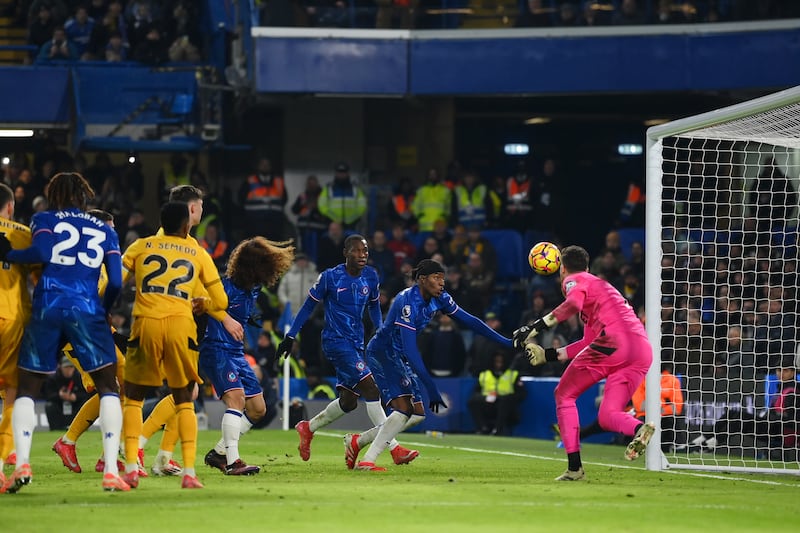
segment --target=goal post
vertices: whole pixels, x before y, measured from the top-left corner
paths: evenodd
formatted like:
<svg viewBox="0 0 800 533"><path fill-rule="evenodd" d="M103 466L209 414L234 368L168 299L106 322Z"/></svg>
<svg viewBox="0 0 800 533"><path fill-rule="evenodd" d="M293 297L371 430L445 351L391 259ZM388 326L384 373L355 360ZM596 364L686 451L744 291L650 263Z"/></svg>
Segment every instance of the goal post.
<svg viewBox="0 0 800 533"><path fill-rule="evenodd" d="M661 429L650 442L645 464L649 470L683 469L800 474L796 423L761 416L789 385L794 381L778 368L798 365L797 350L800 326L800 258L798 236L798 180L800 169L800 86L752 100L647 129L646 176L646 324L655 359L646 379L646 414ZM679 376L685 401L682 415L661 419L661 363Z"/></svg>

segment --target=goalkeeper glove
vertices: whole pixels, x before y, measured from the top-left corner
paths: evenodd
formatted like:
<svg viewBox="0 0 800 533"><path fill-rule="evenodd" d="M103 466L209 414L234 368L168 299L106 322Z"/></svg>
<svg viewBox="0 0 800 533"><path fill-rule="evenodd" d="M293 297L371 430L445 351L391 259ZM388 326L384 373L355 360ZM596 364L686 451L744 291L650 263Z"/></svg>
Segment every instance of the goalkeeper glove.
<svg viewBox="0 0 800 533"><path fill-rule="evenodd" d="M526 353L532 366L538 366L543 364L546 362L556 361L558 356L556 349L552 348L545 349L539 345L534 343L528 343L525 347Z"/></svg>
<svg viewBox="0 0 800 533"><path fill-rule="evenodd" d="M540 333L556 325L558 322L551 312L543 317L538 319L531 324L523 326L513 332L513 346L519 349L524 347L529 343Z"/></svg>

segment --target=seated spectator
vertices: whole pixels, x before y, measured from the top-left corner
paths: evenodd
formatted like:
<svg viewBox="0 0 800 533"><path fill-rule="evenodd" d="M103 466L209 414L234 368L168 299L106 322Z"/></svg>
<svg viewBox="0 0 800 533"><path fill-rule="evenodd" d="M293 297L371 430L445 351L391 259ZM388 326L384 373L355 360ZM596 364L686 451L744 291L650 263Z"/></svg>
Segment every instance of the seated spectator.
<svg viewBox="0 0 800 533"><path fill-rule="evenodd" d="M387 244L387 247L393 252L395 260L395 271L399 271L401 264L406 261L413 261L416 255L416 248L412 242L407 238L405 226L402 222L396 222L392 228L392 237Z"/></svg>
<svg viewBox="0 0 800 533"><path fill-rule="evenodd" d="M45 408L50 430L63 430L67 428L80 408L89 396L82 384L81 377L74 365L68 358L64 357L54 375L47 378L44 384L44 396L47 402Z"/></svg>
<svg viewBox="0 0 800 533"><path fill-rule="evenodd" d="M167 44L163 41L161 32L156 25L151 25L145 35L145 39L136 44L133 50L133 59L147 65L158 65L168 61Z"/></svg>
<svg viewBox="0 0 800 533"><path fill-rule="evenodd" d="M645 15L637 0L622 0L622 1L619 11L615 13L613 20L614 25L640 25L646 23Z"/></svg>
<svg viewBox="0 0 800 533"><path fill-rule="evenodd" d="M74 61L79 59L78 51L74 44L67 39L63 26L57 26L53 31L52 38L43 44L36 59L37 63L45 63L59 61Z"/></svg>
<svg viewBox="0 0 800 533"><path fill-rule="evenodd" d="M433 377L459 377L464 369L466 358L466 351L463 340L458 327L449 315L441 314L435 322L421 334L419 339L420 351L426 366Z"/></svg>
<svg viewBox="0 0 800 533"><path fill-rule="evenodd" d="M328 232L320 238L317 250L317 267L320 272L344 262L343 248L344 236L344 231L342 225L338 222L331 222L328 227Z"/></svg>
<svg viewBox="0 0 800 533"><path fill-rule="evenodd" d="M105 47L104 54L105 60L109 62L117 62L126 61L128 58L129 49L128 44L123 41L121 33L115 30L109 36L108 42Z"/></svg>
<svg viewBox="0 0 800 533"><path fill-rule="evenodd" d="M214 223L206 225L204 237L199 240L199 244L209 253L218 269L223 272L230 252L228 242L221 236L218 224Z"/></svg>
<svg viewBox="0 0 800 533"><path fill-rule="evenodd" d="M178 0L172 7L172 17L166 17L165 39L169 44L169 56L171 62L199 62L202 58L199 48L200 40L197 29L198 27L197 14L191 3L184 0Z"/></svg>
<svg viewBox="0 0 800 533"><path fill-rule="evenodd" d="M306 370L306 381L308 389L307 399L311 400L313 399L332 400L336 399L337 395L336 391L327 380L324 379L321 369L313 367Z"/></svg>
<svg viewBox="0 0 800 533"><path fill-rule="evenodd" d="M479 376L481 372L491 367L493 358L498 349L496 345L489 339L480 335L475 337L469 350L467 370L469 374L475 377ZM487 312L484 317L484 322L491 328L499 333L506 335L507 333L503 331L501 320L495 312ZM450 280L450 271L457 271L455 268L448 270L448 280ZM448 293L453 297L453 292L448 288Z"/></svg>
<svg viewBox="0 0 800 533"><path fill-rule="evenodd" d="M43 45L51 39L56 25L50 6L46 4L42 4L37 12L36 16L30 23L28 29L28 34L27 43L41 49ZM33 55L32 59L35 58L35 54Z"/></svg>
<svg viewBox="0 0 800 533"><path fill-rule="evenodd" d="M395 263L394 254L387 246L387 239L385 233L381 230L376 230L373 234L369 251L368 265L372 266L378 271L380 283L383 284L385 280L392 277L395 271Z"/></svg>
<svg viewBox="0 0 800 533"><path fill-rule="evenodd" d="M305 188L296 198L291 208L292 213L297 216L296 227L300 233L303 250L310 254L315 255L318 241L328 228L330 220L319 211L318 202L322 190L316 175L309 175L306 179Z"/></svg>
<svg viewBox="0 0 800 533"><path fill-rule="evenodd" d="M520 379L518 371L510 369L505 355L501 352L495 352L491 367L480 372L476 389L472 396L468 401L468 406L476 426L478 433L495 435L510 436L514 425L518 424L519 418L518 408L525 396L525 389Z"/></svg>
<svg viewBox="0 0 800 533"><path fill-rule="evenodd" d="M95 20L89 17L86 6L82 5L78 5L75 9L74 16L67 20L64 26L65 33L68 39L75 45L79 58L84 59L88 59L87 53L89 50L89 43L95 24Z"/></svg>
<svg viewBox="0 0 800 533"><path fill-rule="evenodd" d="M301 252L295 255L294 263L282 278L279 283L277 294L282 307L290 306L292 317L294 317L300 309L308 294L308 291L313 285L319 276L315 263L311 261L307 255ZM303 329L301 329L301 336L307 332Z"/></svg>
<svg viewBox="0 0 800 533"><path fill-rule="evenodd" d="M785 356L775 371L779 381L778 393L773 396L767 408L754 413L744 409L733 412L726 409L725 413L714 425L713 434L702 434L691 442L692 445L701 446L707 451L712 452L727 445L729 437L733 434L743 434L754 435L756 446L770 447L775 444L778 448L791 449L796 448L798 439L797 386L794 356Z"/></svg>
<svg viewBox="0 0 800 533"><path fill-rule="evenodd" d="M515 22L515 27L547 27L552 26L552 18L554 9L550 7L544 7L544 0L527 0L523 9L520 15Z"/></svg>

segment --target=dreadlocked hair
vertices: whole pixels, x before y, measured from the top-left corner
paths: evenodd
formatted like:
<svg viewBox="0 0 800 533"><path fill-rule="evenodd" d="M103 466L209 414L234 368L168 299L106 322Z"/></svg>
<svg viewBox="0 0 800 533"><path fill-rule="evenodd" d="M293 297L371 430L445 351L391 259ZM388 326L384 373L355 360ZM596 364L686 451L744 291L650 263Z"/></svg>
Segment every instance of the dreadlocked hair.
<svg viewBox="0 0 800 533"><path fill-rule="evenodd" d="M51 209L58 210L73 208L77 208L85 211L88 201L95 197L95 192L83 176L76 172L62 172L56 174L49 182L46 188L46 195L48 203Z"/></svg>
<svg viewBox="0 0 800 533"><path fill-rule="evenodd" d="M248 290L259 284L268 287L273 286L289 269L293 265L295 250L291 240L279 242L271 241L263 237L258 236L243 241L235 247L228 261L226 274L237 286Z"/></svg>

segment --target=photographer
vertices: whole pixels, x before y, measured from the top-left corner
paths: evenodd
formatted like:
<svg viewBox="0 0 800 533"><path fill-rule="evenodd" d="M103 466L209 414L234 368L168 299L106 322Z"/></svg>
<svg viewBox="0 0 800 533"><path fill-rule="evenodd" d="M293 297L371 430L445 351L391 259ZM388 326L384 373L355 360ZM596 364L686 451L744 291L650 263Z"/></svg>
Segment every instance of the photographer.
<svg viewBox="0 0 800 533"><path fill-rule="evenodd" d="M74 417L89 396L82 384L81 377L73 363L65 356L55 373L44 382L44 395L46 399L46 413L50 430L59 430L66 429L72 421Z"/></svg>

